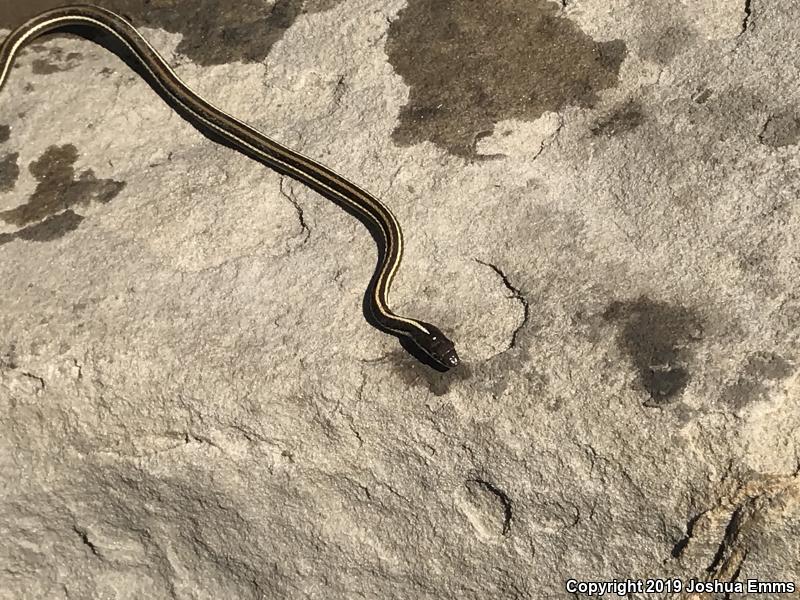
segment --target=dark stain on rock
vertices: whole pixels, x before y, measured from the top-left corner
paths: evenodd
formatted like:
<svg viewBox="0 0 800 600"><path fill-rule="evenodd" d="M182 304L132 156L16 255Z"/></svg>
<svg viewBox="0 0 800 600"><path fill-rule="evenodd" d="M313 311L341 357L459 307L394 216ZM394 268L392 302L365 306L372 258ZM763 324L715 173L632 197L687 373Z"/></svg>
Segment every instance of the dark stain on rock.
<svg viewBox="0 0 800 600"><path fill-rule="evenodd" d="M32 72L35 74L49 74L63 70L56 65L51 64L47 60L43 59L35 59L32 64Z"/></svg>
<svg viewBox="0 0 800 600"><path fill-rule="evenodd" d="M713 90L709 88L703 87L699 87L692 96L691 100L697 104L704 104L713 94Z"/></svg>
<svg viewBox="0 0 800 600"><path fill-rule="evenodd" d="M80 62L83 57L81 53L75 52L65 53L63 49L58 47L48 47L36 46L46 53L44 57L34 59L32 63L32 72L35 74L51 74L57 72L66 71L76 67Z"/></svg>
<svg viewBox="0 0 800 600"><path fill-rule="evenodd" d="M0 125L0 143L3 143L9 140L10 136L10 125Z"/></svg>
<svg viewBox="0 0 800 600"><path fill-rule="evenodd" d="M645 402L645 406L659 406L673 403L685 388L691 376L688 367L692 357L690 346L702 337L703 332L701 319L693 310L654 301L644 296L635 301L615 302L608 307L603 316L607 321L621 321L623 326L618 339L619 346L629 355L639 374L640 383L651 397Z"/></svg>
<svg viewBox="0 0 800 600"><path fill-rule="evenodd" d="M599 119L591 129L591 133L596 136L616 136L633 130L639 127L643 121L643 113L641 105L635 101L629 101L606 116Z"/></svg>
<svg viewBox="0 0 800 600"><path fill-rule="evenodd" d="M470 0L411 0L390 27L387 48L390 62L410 87L408 104L401 110L399 124L394 132L395 142L408 146L427 139L457 155L476 158L475 140L503 119L535 120L547 111L557 111L567 105L589 107L594 106L599 91L616 85L620 66L627 52L623 41L596 42L560 13L559 5L548 0L500 0L493 2Z"/></svg>
<svg viewBox="0 0 800 600"><path fill-rule="evenodd" d="M0 234L0 246L16 239L19 239L38 242L48 242L62 237L67 233L76 230L84 218L73 211L69 209L59 214L50 216L38 223L21 229L13 233L4 233Z"/></svg>
<svg viewBox="0 0 800 600"><path fill-rule="evenodd" d="M176 50L197 64L214 65L240 61L260 62L301 14L327 11L343 0L276 0L268 4L261 0L244 0L232 4L214 0L201 0L177 3L173 0L100 0L94 2L125 16L137 27L152 27L184 35ZM39 0L35 2L21 3L25 6L0 9L0 27L14 27L44 9L71 3L67 0Z"/></svg>
<svg viewBox="0 0 800 600"><path fill-rule="evenodd" d="M674 58L686 49L692 46L697 37L696 31L684 24L677 24L666 27L656 34L646 37L639 51L640 55L661 65L666 65L672 62Z"/></svg>
<svg viewBox="0 0 800 600"><path fill-rule="evenodd" d="M19 176L19 172L18 159L19 155L16 151L12 153L9 153L0 158L0 192L6 192L13 189Z"/></svg>
<svg viewBox="0 0 800 600"><path fill-rule="evenodd" d="M800 112L793 110L784 110L786 111L771 115L765 124L763 129L759 137L759 141L763 144L774 147L782 147L799 144L800 140Z"/></svg>
<svg viewBox="0 0 800 600"><path fill-rule="evenodd" d="M78 157L77 149L71 144L61 146L52 146L46 150L42 156L31 164L29 169L37 181L37 187L26 203L9 210L0 212L0 219L7 223L19 226L24 226L30 223L41 220L76 205L87 206L91 201L106 203L115 197L126 183L108 179L97 179L91 169L81 172L76 179L73 165Z"/></svg>
<svg viewBox="0 0 800 600"><path fill-rule="evenodd" d="M777 354L770 352L760 352L749 356L742 373L737 381L727 389L724 396L736 411L753 402L767 400L775 384L783 381L795 373L793 364Z"/></svg>
<svg viewBox="0 0 800 600"><path fill-rule="evenodd" d="M301 14L327 11L343 0L275 0L271 3L260 0L243 0L233 3L222 0L198 0L191 2L176 2L172 0L96 0L95 3L126 16L137 27L159 28L174 33L181 33L183 37L176 50L200 65L225 64L236 61L260 62L267 56L272 47ZM0 27L12 28L41 11L58 6L73 3L68 0L36 0L23 3L12 2L10 6L0 8Z"/></svg>

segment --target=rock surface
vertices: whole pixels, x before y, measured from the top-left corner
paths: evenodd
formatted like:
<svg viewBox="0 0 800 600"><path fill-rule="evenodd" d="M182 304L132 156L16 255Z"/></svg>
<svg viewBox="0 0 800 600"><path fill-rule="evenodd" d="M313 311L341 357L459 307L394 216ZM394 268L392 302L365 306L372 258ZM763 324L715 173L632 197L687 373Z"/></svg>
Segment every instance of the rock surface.
<svg viewBox="0 0 800 600"><path fill-rule="evenodd" d="M221 107L378 194L405 227L406 255L392 292L395 310L439 324L456 341L464 364L442 375L419 363L362 317L362 295L375 261L375 244L361 224L315 193L206 138L172 111L120 58L85 40L61 36L36 42L23 52L0 97L0 598L321 598L573 598L564 582L637 578L799 582L800 530L800 147L800 4L776 0L646 1L286 0L235 3L114 0L105 4L130 17L189 85ZM0 8L0 26L7 30L54 1Z"/></svg>

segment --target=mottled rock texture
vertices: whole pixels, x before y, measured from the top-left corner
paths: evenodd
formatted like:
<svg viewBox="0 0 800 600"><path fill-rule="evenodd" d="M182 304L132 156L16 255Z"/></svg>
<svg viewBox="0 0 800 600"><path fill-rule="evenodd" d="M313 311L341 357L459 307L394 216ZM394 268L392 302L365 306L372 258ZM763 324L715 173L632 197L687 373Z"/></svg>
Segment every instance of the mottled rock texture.
<svg viewBox="0 0 800 600"><path fill-rule="evenodd" d="M238 3L112 0L106 4L128 16L192 88L229 112L382 196L404 228L407 250L391 296L396 311L439 324L456 341L464 364L447 374L425 367L362 318L362 296L376 258L375 242L360 223L314 192L208 139L179 117L122 59L89 41L63 35L37 41L23 52L0 97L0 595L1 600L127 598L408 599L571 598L564 581L660 577L797 582L800 551L800 52L800 3L775 0L711 0L704 2L549 0L269 0ZM55 1L0 5L0 26L7 30Z"/></svg>

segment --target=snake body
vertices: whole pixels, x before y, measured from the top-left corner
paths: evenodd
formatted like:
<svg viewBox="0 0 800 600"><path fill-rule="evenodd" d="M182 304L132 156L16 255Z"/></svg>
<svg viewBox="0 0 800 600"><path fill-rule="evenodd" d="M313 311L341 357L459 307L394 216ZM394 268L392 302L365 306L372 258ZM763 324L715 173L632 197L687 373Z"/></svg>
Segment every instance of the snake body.
<svg viewBox="0 0 800 600"><path fill-rule="evenodd" d="M109 34L125 47L171 102L191 119L212 132L233 148L281 173L299 181L360 217L371 229L382 244L379 260L366 292L365 299L376 326L383 331L409 340L440 368L445 370L458 365L459 360L453 343L435 326L423 321L395 314L388 306L388 297L392 281L401 261L403 248L402 232L394 215L380 200L333 171L313 160L278 143L241 121L215 107L184 84L169 65L140 33L123 17L107 9L92 5L73 5L54 9L35 16L11 32L0 47L0 91L6 82L18 53L22 47L43 34L70 27L87 28Z"/></svg>

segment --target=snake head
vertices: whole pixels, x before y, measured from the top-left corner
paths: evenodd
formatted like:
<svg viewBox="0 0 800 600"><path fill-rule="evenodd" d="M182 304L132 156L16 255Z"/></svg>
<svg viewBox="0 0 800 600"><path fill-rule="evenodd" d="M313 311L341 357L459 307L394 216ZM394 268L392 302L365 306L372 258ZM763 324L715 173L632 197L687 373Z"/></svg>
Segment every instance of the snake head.
<svg viewBox="0 0 800 600"><path fill-rule="evenodd" d="M446 337L440 329L428 323L421 322L421 325L429 332L426 333L421 330L415 330L410 336L415 345L438 365L445 370L456 367L459 363L459 358L456 352L454 343Z"/></svg>

